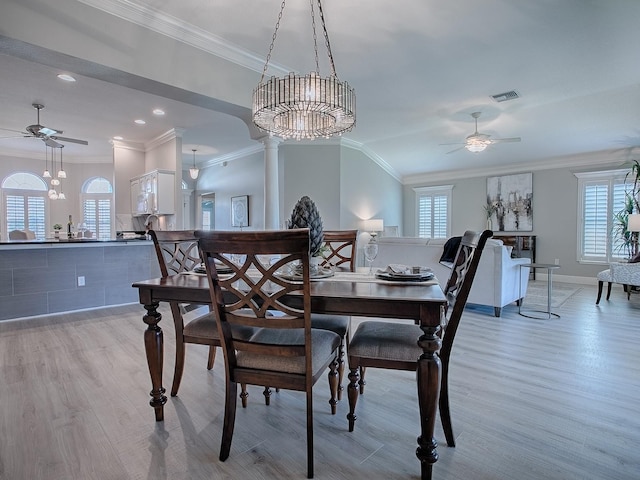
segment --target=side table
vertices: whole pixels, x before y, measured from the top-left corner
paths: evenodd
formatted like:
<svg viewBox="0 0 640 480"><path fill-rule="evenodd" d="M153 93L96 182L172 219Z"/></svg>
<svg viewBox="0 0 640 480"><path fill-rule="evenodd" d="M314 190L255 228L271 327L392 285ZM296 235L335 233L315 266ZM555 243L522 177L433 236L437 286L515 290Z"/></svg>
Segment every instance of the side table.
<svg viewBox="0 0 640 480"><path fill-rule="evenodd" d="M553 316L557 318L561 318L558 314L551 312L552 284L552 276L553 270L559 269L561 265L555 264L550 264L533 263L529 264L521 264L519 268L525 267L529 267L533 269L547 270L547 281L548 285L547 292L547 311L535 310L523 312L522 307L524 299L521 300L518 311L519 314L528 318L541 319L545 318L534 314L539 313L547 314L546 315L547 320ZM520 296L522 299L521 290L521 285L520 288Z"/></svg>

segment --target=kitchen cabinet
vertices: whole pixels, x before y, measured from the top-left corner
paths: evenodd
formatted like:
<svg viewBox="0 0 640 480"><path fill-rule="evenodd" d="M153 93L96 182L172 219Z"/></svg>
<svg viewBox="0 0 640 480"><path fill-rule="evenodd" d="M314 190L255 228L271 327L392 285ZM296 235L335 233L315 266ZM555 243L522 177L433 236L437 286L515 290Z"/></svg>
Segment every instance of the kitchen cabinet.
<svg viewBox="0 0 640 480"><path fill-rule="evenodd" d="M175 214L175 172L168 171L156 170L131 179L130 184L132 215L146 215L150 214L165 215L170 215Z"/></svg>

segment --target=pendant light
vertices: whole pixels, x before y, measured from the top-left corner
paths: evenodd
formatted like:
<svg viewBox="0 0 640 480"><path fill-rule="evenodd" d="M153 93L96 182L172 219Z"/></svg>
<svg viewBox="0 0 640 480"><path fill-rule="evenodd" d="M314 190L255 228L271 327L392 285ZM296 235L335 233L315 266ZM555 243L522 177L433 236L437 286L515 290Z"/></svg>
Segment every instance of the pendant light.
<svg viewBox="0 0 640 480"><path fill-rule="evenodd" d="M196 167L195 158L196 149L192 149L193 155L193 166L189 170L190 177L194 180L198 178L199 173L199 169Z"/></svg>
<svg viewBox="0 0 640 480"><path fill-rule="evenodd" d="M54 154L55 151L52 146L52 171L54 172L56 171L55 152ZM50 182L53 187L60 185L60 181L57 176L53 178L52 178ZM57 194L56 197L57 199Z"/></svg>
<svg viewBox="0 0 640 480"><path fill-rule="evenodd" d="M57 177L60 178L67 178L66 172L64 171L62 157L62 150L64 147L64 145L60 145L60 169L57 174Z"/></svg>
<svg viewBox="0 0 640 480"><path fill-rule="evenodd" d="M51 175L49 170L48 169L48 147L45 143L45 169L43 173L43 178L51 178Z"/></svg>
<svg viewBox="0 0 640 480"><path fill-rule="evenodd" d="M355 109L356 98L354 89L345 82L341 82L337 76L322 8L321 1L316 0L326 46L331 73L325 78L320 77L315 23L314 0L310 0L311 18L314 45L316 70L306 75L300 75L293 72L282 78L273 76L264 81L285 5L283 0L265 64L259 84L253 91L252 121L260 130L284 139L288 138L303 139L328 138L334 135L341 135L354 127L356 118Z"/></svg>

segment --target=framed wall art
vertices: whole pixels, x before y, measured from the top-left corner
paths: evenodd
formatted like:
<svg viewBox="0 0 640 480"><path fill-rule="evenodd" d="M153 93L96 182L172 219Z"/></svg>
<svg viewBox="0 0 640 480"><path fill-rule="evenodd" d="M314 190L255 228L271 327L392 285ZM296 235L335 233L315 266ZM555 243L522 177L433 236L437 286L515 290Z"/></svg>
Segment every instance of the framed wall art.
<svg viewBox="0 0 640 480"><path fill-rule="evenodd" d="M231 197L231 222L233 227L245 227L249 226L249 197L246 195L240 196Z"/></svg>
<svg viewBox="0 0 640 480"><path fill-rule="evenodd" d="M491 177L487 177L487 202L486 209L488 218L494 231L505 232L527 232L533 230L533 217L532 202L533 198L532 187L532 173L519 174Z"/></svg>

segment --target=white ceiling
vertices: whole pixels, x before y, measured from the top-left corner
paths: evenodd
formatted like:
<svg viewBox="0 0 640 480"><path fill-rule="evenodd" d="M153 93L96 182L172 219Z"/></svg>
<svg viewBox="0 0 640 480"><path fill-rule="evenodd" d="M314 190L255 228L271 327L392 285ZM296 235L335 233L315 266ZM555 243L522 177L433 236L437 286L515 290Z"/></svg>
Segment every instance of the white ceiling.
<svg viewBox="0 0 640 480"><path fill-rule="evenodd" d="M640 36L637 25L640 13L638 0L458 0L444 3L440 0L325 0L323 5L338 76L355 87L357 98L357 127L344 138L387 165L395 175L405 181L443 172L497 168L501 164L529 169L532 163L598 151L631 151L640 145ZM89 147L66 143L65 155L87 160L111 157L109 139L115 134L143 144L174 127L184 128L184 156L191 161L191 148L198 148L198 162L223 158L233 152L257 147L244 123L236 117L212 111L212 104L197 96L190 104L143 92L160 91L152 82L138 82L135 90L99 80L100 74L79 75L75 84L64 84L54 76L59 72L53 55L42 64L31 62L6 36L0 55L0 129L19 130L35 122L34 100L45 104L40 124L63 130L65 136L89 140ZM203 32L264 62L281 1L221 0L206 2L199 0L79 0L84 6L123 14L123 7L144 13L148 25L170 21L192 32ZM288 0L271 60L284 68L306 73L314 68L308 1ZM475 129L470 113L481 111L478 130L497 138L522 137L522 142L495 145L475 155L463 149L447 155L454 147L439 144L460 142ZM38 139L0 139L0 153L45 151ZM515 89L521 98L497 104L489 96ZM319 39L322 75L327 74L323 40ZM157 106L168 112L164 118L154 118L150 112ZM142 116L149 122L143 128L133 124L133 120ZM255 65L245 69L249 78L256 77ZM243 109L250 108L251 92L247 91ZM94 72L85 65L79 72ZM174 98L187 98L183 92ZM0 137L11 133L0 130Z"/></svg>

